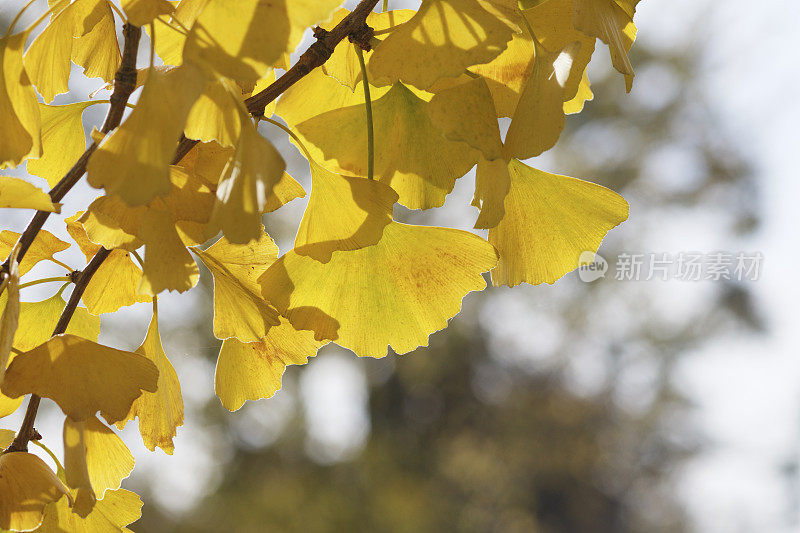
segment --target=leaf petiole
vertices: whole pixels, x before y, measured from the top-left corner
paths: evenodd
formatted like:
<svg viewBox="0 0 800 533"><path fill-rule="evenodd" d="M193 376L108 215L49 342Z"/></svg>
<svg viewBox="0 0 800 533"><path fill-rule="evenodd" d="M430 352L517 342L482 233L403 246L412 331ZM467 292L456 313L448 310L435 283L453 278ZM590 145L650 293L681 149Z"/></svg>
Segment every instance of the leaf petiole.
<svg viewBox="0 0 800 533"><path fill-rule="evenodd" d="M368 178L374 181L374 135L373 118L369 84L368 76L362 50L359 45L354 44L359 61L362 73L362 80L364 92L367 120L367 139L368 161Z"/></svg>

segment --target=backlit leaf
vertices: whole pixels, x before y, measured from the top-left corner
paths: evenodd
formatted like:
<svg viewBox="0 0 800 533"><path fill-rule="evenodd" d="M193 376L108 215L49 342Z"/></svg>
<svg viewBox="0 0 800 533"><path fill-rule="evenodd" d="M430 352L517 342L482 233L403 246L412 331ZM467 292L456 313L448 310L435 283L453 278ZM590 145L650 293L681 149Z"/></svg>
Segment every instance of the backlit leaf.
<svg viewBox="0 0 800 533"><path fill-rule="evenodd" d="M60 106L54 106L39 104L42 123L42 156L38 159L29 159L27 166L28 172L45 179L51 187L55 186L77 160L86 148L86 141L82 121L82 113L92 102L82 102Z"/></svg>
<svg viewBox="0 0 800 533"><path fill-rule="evenodd" d="M12 398L31 393L51 399L57 403L64 413L76 421L89 419L99 410L108 423L113 423L122 419L127 415L134 400L144 391L156 391L158 370L153 363L139 354L118 350L69 334L54 337L38 347L16 357L8 368L1 392Z"/></svg>
<svg viewBox="0 0 800 533"><path fill-rule="evenodd" d="M384 357L389 344L398 354L406 353L427 343L430 334L447 326L447 320L459 312L463 297L471 291L484 289L485 283L481 274L495 266L497 258L494 248L478 236L462 231L446 228L414 226L393 222L384 228L381 240L375 245L353 251L336 252L328 263L321 263L312 258L290 251L275 262L259 279L264 294L292 324L295 328L314 331L316 340L331 340L361 356Z"/></svg>
<svg viewBox="0 0 800 533"><path fill-rule="evenodd" d="M580 254L585 251L595 252L608 231L628 218L628 203L616 193L599 185L573 178L551 174L529 167L518 161L512 161L509 165L511 187L505 201L505 216L497 226L489 231L489 240L500 252L500 261L496 269L491 272L494 286L505 285L513 286L523 282L532 284L553 283L567 273L577 268Z"/></svg>
<svg viewBox="0 0 800 533"><path fill-rule="evenodd" d="M20 264L20 276L24 275L32 269L39 262L53 259L55 254L69 248L69 243L65 242L46 230L40 230L36 236ZM7 256L11 251L17 242L21 234L7 230L3 230L0 234L0 256Z"/></svg>
<svg viewBox="0 0 800 533"><path fill-rule="evenodd" d="M23 49L28 33L24 32L0 38L0 112L0 122L3 126L3 141L0 145L0 169L17 166L29 157L36 158L41 155L41 127L38 101L32 85L23 65ZM6 191L7 181L14 178L3 178L3 183L0 187L0 207L9 207L4 199L10 193ZM44 210L55 210L51 207ZM33 196L33 190L28 192Z"/></svg>
<svg viewBox="0 0 800 533"><path fill-rule="evenodd" d="M167 15L173 12L175 6L166 0L122 0L121 5L127 16L130 23L139 26L143 26L150 23L160 15Z"/></svg>
<svg viewBox="0 0 800 533"><path fill-rule="evenodd" d="M58 501L63 495L71 499L67 488L41 459L33 454L22 452L0 454L0 528L7 530L27 531L37 528L42 521L44 509L47 504Z"/></svg>
<svg viewBox="0 0 800 533"><path fill-rule="evenodd" d="M116 424L121 429L130 421L138 417L139 430L144 444L150 451L154 451L156 446L171 455L174 449L173 439L179 426L183 425L184 411L180 385L176 371L168 359L163 349L158 326L158 314L154 313L145 339L136 352L148 358L155 364L159 372L157 392L145 392L135 401L127 417Z"/></svg>

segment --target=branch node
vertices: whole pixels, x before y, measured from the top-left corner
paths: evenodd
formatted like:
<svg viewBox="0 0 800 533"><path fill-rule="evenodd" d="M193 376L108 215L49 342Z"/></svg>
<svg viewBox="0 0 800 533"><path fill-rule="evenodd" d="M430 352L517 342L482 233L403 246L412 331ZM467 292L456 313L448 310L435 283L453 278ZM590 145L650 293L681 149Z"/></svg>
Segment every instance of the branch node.
<svg viewBox="0 0 800 533"><path fill-rule="evenodd" d="M372 48L372 39L374 35L374 29L365 23L351 32L348 36L350 42L360 47L364 51L370 51Z"/></svg>

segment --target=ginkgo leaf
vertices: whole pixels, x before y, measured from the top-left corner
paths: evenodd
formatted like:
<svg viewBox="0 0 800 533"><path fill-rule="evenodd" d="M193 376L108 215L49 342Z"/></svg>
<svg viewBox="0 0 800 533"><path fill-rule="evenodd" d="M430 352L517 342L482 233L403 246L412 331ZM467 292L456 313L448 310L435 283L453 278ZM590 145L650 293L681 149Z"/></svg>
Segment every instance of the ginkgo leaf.
<svg viewBox="0 0 800 533"><path fill-rule="evenodd" d="M172 217L169 212L157 209L149 209L142 218L139 230L139 235L145 244L145 252L143 274L139 292L146 295L154 296L165 290L174 290L181 292L191 289L199 279L199 270L193 258L186 248L177 231Z"/></svg>
<svg viewBox="0 0 800 533"><path fill-rule="evenodd" d="M193 249L194 253L199 257L214 276L214 335L221 339L236 338L243 342L255 342L264 338L271 327L279 325L278 312L262 296L257 279L278 257L278 248L269 236L262 231L259 239L243 245L233 244L223 237L206 250Z"/></svg>
<svg viewBox="0 0 800 533"><path fill-rule="evenodd" d="M142 246L142 242L138 235L141 219L148 210L146 206L131 207L116 196L105 195L96 199L78 219L91 242L112 250L118 248L129 250L135 250Z"/></svg>
<svg viewBox="0 0 800 533"><path fill-rule="evenodd" d="M630 93L634 75L634 71L628 55L636 36L637 30L633 22L633 18L637 1L601 0L575 0L574 24L577 29L592 37L596 37L608 45L614 67L625 76L626 84L626 90Z"/></svg>
<svg viewBox="0 0 800 533"><path fill-rule="evenodd" d="M430 334L447 326L447 320L460 311L462 298L468 293L486 287L481 273L495 267L497 256L494 248L480 237L463 231L446 228L414 226L393 222L384 228L381 240L375 245L353 251L335 252L328 264L290 251L276 261L259 279L264 296L298 329L312 330L317 340L331 340L361 356L384 357L389 344L398 354L406 353L426 343Z"/></svg>
<svg viewBox="0 0 800 533"><path fill-rule="evenodd" d="M92 491L98 500L102 498L107 490L115 490L120 488L122 480L129 476L134 466L134 459L128 448L115 432L93 416L83 421L75 421L67 417L64 422L63 433L66 481L72 489L85 488Z"/></svg>
<svg viewBox="0 0 800 533"><path fill-rule="evenodd" d="M0 169L17 166L29 157L36 158L41 155L41 128L38 101L34 90L23 64L23 51L28 32L23 32L0 38L0 112L0 122L3 126L3 141L0 145ZM0 206L4 206L6 193L6 185L0 185ZM4 182L11 178L4 178ZM28 191L32 195L34 191Z"/></svg>
<svg viewBox="0 0 800 533"><path fill-rule="evenodd" d="M66 303L59 292L51 297L38 302L24 302L20 303L19 323L13 343L14 348L21 352L27 352L42 344L51 338L53 332ZM100 318L89 314L85 308L80 306L75 309L73 316L68 325L66 332L92 341L97 341L100 331Z"/></svg>
<svg viewBox="0 0 800 533"><path fill-rule="evenodd" d="M569 44L558 54L551 53L538 43L534 42L536 53L532 72L521 94L505 140L506 159L516 158L525 159L536 156L553 147L564 129L564 91L575 54L580 46L577 42Z"/></svg>
<svg viewBox="0 0 800 533"><path fill-rule="evenodd" d="M144 391L154 392L156 388L158 371L153 363L139 354L118 350L69 334L56 336L38 347L16 357L8 368L2 387L2 393L12 398L30 393L49 398L57 403L63 412L75 420L86 420L99 410L108 423L113 423L125 418L132 403Z"/></svg>
<svg viewBox="0 0 800 533"><path fill-rule="evenodd" d="M133 305L138 302L147 302L151 298L138 292L142 277L142 270L131 261L130 253L122 249L113 249L97 270L83 292L82 299L89 313L96 315L115 312L121 307ZM83 212L79 212L65 220L68 233L76 242L88 261L100 250L101 246L90 241L83 226L77 221Z"/></svg>
<svg viewBox="0 0 800 533"><path fill-rule="evenodd" d="M38 263L42 261L54 259L54 255L69 248L69 243L65 242L46 230L40 230L31 244L19 267L20 276L24 275L28 272ZM7 256L12 250L16 244L21 234L7 230L3 230L0 234L0 256Z"/></svg>
<svg viewBox="0 0 800 533"><path fill-rule="evenodd" d="M528 21L539 44L552 53L557 53L572 43L579 43L574 52L572 64L568 78L564 85L565 89L565 101L574 98L583 75L595 49L595 38L588 36L574 27L575 0L549 0L536 7L525 11L524 15Z"/></svg>
<svg viewBox="0 0 800 533"><path fill-rule="evenodd" d="M7 447L11 445L16 435L13 430L4 429L0 429L0 451L4 451Z"/></svg>
<svg viewBox="0 0 800 533"><path fill-rule="evenodd" d="M574 98L564 103L563 108L565 114L574 114L579 113L584 109L585 102L593 100L594 97L587 74L584 72L577 92Z"/></svg>
<svg viewBox="0 0 800 533"><path fill-rule="evenodd" d="M369 70L376 80L402 81L422 89L430 88L438 79L445 77L458 77L467 67L488 62L500 54L518 28L492 9L491 3L478 0L424 0L416 14L407 22L397 27L376 47L369 64Z"/></svg>
<svg viewBox="0 0 800 533"><path fill-rule="evenodd" d="M0 454L0 528L6 530L27 531L37 528L42 521L45 506L65 496L71 500L68 490L51 469L37 456L24 452L13 452Z"/></svg>
<svg viewBox="0 0 800 533"><path fill-rule="evenodd" d="M83 14L83 7L89 3L85 0L80 0L75 4L71 5L52 18L47 26L34 40L25 54L25 68L33 83L46 102L51 102L56 95L67 92L71 65L70 61L75 30L77 24L83 25L82 21L76 20L79 14Z"/></svg>
<svg viewBox="0 0 800 533"><path fill-rule="evenodd" d="M301 255L307 255L321 262L328 262L333 252L339 250L355 250L376 244L381 238L384 227L392 221L392 208L398 197L397 193L385 184L357 177L335 175L311 161L312 189L309 201L295 239L295 252Z"/></svg>
<svg viewBox="0 0 800 533"><path fill-rule="evenodd" d="M397 83L383 96L372 103L375 141L375 177L392 187L399 195L399 203L413 209L424 209L441 206L458 178L464 175L477 161L477 153L464 143L447 140L440 129L433 124L430 113L430 105L402 84ZM362 104L329 111L295 124L297 131L311 146L312 156L327 167L343 173L363 176L367 174L366 107ZM351 92L340 86L340 90Z"/></svg>
<svg viewBox="0 0 800 533"><path fill-rule="evenodd" d="M3 295L5 302L0 320L0 383L2 383L9 362L14 339L19 325L20 305L19 282L19 264L17 257L19 248L15 248L10 257L10 265Z"/></svg>
<svg viewBox="0 0 800 533"><path fill-rule="evenodd" d="M116 31L114 15L108 1L102 0L97 3L92 11L93 17L98 17L89 30L75 40L72 49L72 61L84 68L84 75L88 78L99 77L108 83L112 83L121 62L121 55Z"/></svg>
<svg viewBox="0 0 800 533"><path fill-rule="evenodd" d="M184 421L184 409L180 385L176 371L168 359L163 349L158 326L158 316L155 310L142 345L135 351L151 360L159 370L157 392L144 392L134 403L126 418L116 424L120 430L130 421L138 417L139 430L145 446L152 452L157 446L171 456L174 449L173 438Z"/></svg>
<svg viewBox="0 0 800 533"><path fill-rule="evenodd" d="M491 272L494 286L504 285L513 286L523 282L532 284L553 283L567 273L577 268L580 255L585 251L596 251L607 232L628 218L628 204L620 195L604 187L582 180L548 173L529 167L518 161L510 161L509 166L511 188L505 200L505 215L500 223L489 231L489 240L498 250L500 258L497 268Z"/></svg>
<svg viewBox="0 0 800 533"><path fill-rule="evenodd" d="M82 102L60 106L39 105L42 124L42 156L38 159L29 159L27 165L28 173L44 178L52 188L65 175L86 148L86 141L82 121L83 111L93 102Z"/></svg>
<svg viewBox="0 0 800 533"><path fill-rule="evenodd" d="M208 0L181 0L172 14L169 25L161 19L157 19L154 26L155 36L155 52L163 61L167 65L180 66L183 61L183 50L186 39L186 33L180 28L191 28Z"/></svg>
<svg viewBox="0 0 800 533"><path fill-rule="evenodd" d="M287 320L281 317L280 325L270 327L264 339L260 342L244 343L232 338L225 340L221 347L215 373L215 390L223 406L230 411L236 411L248 400L255 400L272 397L281 387L281 380L286 366L294 364L305 364L309 357L313 357L324 342L315 340L313 332L295 330Z"/></svg>
<svg viewBox="0 0 800 533"><path fill-rule="evenodd" d="M107 491L102 499L98 500L88 516L82 517L73 511L69 506L68 500L64 499L46 506L44 512L44 519L40 528L34 531L42 533L59 532L87 533L129 531L124 527L139 519L141 515L142 500L134 493L123 489Z"/></svg>
<svg viewBox="0 0 800 533"><path fill-rule="evenodd" d="M354 44L345 39L337 44L332 55L321 68L324 72L352 90L356 89L357 85L361 83L362 75L360 64ZM395 27L407 21L415 14L415 10L401 9L381 13L369 12L365 23L377 34L387 33L393 31ZM325 29L330 30L351 12L346 9L339 9L327 23L320 25ZM363 51L366 63L368 63L373 51Z"/></svg>
<svg viewBox="0 0 800 533"><path fill-rule="evenodd" d="M504 202L510 188L510 180L507 161L503 159L497 159L493 161L480 160L477 166L475 192L472 205L479 208L480 212L474 226L477 229L493 228L501 221L505 213Z"/></svg>
<svg viewBox="0 0 800 533"><path fill-rule="evenodd" d="M139 26L143 26L150 23L158 16L171 14L175 6L166 0L122 0L121 5L127 16L130 23Z"/></svg>
<svg viewBox="0 0 800 533"><path fill-rule="evenodd" d="M25 397L14 398L10 398L0 393L0 418L2 418L10 415L17 411L23 402Z"/></svg>
<svg viewBox="0 0 800 533"><path fill-rule="evenodd" d="M157 196L166 194L170 191L169 166L174 154L176 144L182 134L186 120L192 106L205 87L205 75L197 68L184 65L167 71L155 71L150 73L137 106L122 125L104 138L90 159L87 168L88 181L93 187L106 189L107 194L118 194L123 201L133 206L145 204Z"/></svg>
<svg viewBox="0 0 800 533"><path fill-rule="evenodd" d="M242 100L241 92L234 82L223 78L208 82L203 93L194 104L187 119L184 132L187 137L205 142L215 141L223 146L234 146L240 135L243 122L251 120Z"/></svg>
<svg viewBox="0 0 800 533"><path fill-rule="evenodd" d="M247 120L243 126L233 157L225 167L216 190L217 200L211 216L210 225L216 229L221 229L226 238L233 243L243 244L259 238L263 230L260 217L265 211L267 199L284 175L285 163L279 152L265 139L260 135L254 125Z"/></svg>
<svg viewBox="0 0 800 533"><path fill-rule="evenodd" d="M19 178L4 176L0 176L0 208L11 208L34 209L42 211L54 212L58 212L61 204L54 204L48 194L29 182Z"/></svg>
<svg viewBox="0 0 800 533"><path fill-rule="evenodd" d="M430 101L430 114L433 123L442 130L449 140L461 141L482 152L483 158L490 161L503 157L503 146L491 93L484 79L478 78L454 86L437 93Z"/></svg>
<svg viewBox="0 0 800 533"><path fill-rule="evenodd" d="M515 34L505 50L491 62L485 64L472 66L468 70L483 77L491 92L494 102L497 117L508 117L512 116L525 83L528 78L533 67L533 42L528 32L519 34Z"/></svg>
<svg viewBox="0 0 800 533"><path fill-rule="evenodd" d="M265 75L269 69L281 59L284 53L293 51L300 41L303 33L307 28L327 19L338 6L342 0L216 0L207 3L192 27L184 47L184 59L188 58L236 81L254 82Z"/></svg>

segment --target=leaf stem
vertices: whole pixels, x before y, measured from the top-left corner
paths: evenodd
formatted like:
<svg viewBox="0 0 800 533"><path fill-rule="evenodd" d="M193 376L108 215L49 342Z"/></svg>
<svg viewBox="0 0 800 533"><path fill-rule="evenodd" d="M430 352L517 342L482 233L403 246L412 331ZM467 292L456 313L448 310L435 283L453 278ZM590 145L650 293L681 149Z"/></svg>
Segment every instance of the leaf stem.
<svg viewBox="0 0 800 533"><path fill-rule="evenodd" d="M19 290L20 289L40 284L54 282L70 282L72 279L68 276L61 276L57 277L51 277L39 279L24 283L19 286Z"/></svg>
<svg viewBox="0 0 800 533"><path fill-rule="evenodd" d="M144 262L142 258L136 250L134 250L130 252L131 256L137 261L139 265L142 270L144 269Z"/></svg>
<svg viewBox="0 0 800 533"><path fill-rule="evenodd" d="M59 265L70 273L75 271L76 270L65 263L57 259L51 257L49 260L57 265Z"/></svg>
<svg viewBox="0 0 800 533"><path fill-rule="evenodd" d="M109 5L112 9L119 17L122 23L127 23L127 16L121 11L119 7L118 7L112 2L108 2Z"/></svg>
<svg viewBox="0 0 800 533"><path fill-rule="evenodd" d="M295 142L298 146L303 152L309 161L313 161L313 160L308 150L304 144L300 139L290 128L279 122L270 118L264 117L260 117L260 119L270 123L278 127L287 133Z"/></svg>
<svg viewBox="0 0 800 533"><path fill-rule="evenodd" d="M382 5L382 11L385 12L388 10L388 6L389 0L383 0Z"/></svg>
<svg viewBox="0 0 800 533"><path fill-rule="evenodd" d="M374 181L374 132L372 108L370 93L368 76L362 49L359 45L355 44L354 45L358 57L362 75L362 81L366 108L367 126L367 139L368 161L368 178Z"/></svg>
<svg viewBox="0 0 800 533"><path fill-rule="evenodd" d="M8 37L12 32L15 26L21 17L24 13L36 0L29 0L29 2L24 6L22 8L16 15L10 24L9 28L8 28L3 37Z"/></svg>

